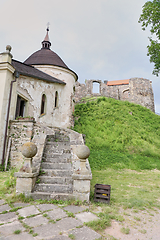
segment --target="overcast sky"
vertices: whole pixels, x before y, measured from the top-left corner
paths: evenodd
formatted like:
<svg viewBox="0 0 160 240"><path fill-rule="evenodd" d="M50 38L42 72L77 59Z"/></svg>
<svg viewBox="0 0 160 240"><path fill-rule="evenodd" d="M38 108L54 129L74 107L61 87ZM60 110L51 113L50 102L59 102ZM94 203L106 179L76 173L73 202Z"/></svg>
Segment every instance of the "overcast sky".
<svg viewBox="0 0 160 240"><path fill-rule="evenodd" d="M0 52L4 51L7 44L12 45L12 52L14 59L18 60L23 62L30 55L41 48L41 43L46 35L46 24L50 21L50 30L49 35L52 46L51 49L57 53L71 69L77 73L79 77L79 82L83 83L85 79L116 80L127 79L133 77L142 77L152 80L155 102L156 112L160 113L160 77L152 76L153 65L149 61L149 57L147 57L147 50L149 31L142 31L141 26L138 22L145 0L53 0L0 0Z"/></svg>

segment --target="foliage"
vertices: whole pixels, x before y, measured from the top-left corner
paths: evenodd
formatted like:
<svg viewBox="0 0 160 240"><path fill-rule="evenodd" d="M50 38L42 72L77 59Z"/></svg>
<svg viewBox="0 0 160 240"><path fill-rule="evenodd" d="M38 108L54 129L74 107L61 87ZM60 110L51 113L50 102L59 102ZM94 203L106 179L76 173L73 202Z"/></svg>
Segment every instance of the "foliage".
<svg viewBox="0 0 160 240"><path fill-rule="evenodd" d="M101 97L94 101L76 105L74 114L75 120L75 125L74 130L86 135L86 145L90 148L91 152L89 159L90 164L92 169L106 169L109 167L115 169L124 169L124 168L137 170L144 169L160 169L160 117L149 110L139 105L133 104L128 102L120 101L110 98Z"/></svg>
<svg viewBox="0 0 160 240"><path fill-rule="evenodd" d="M157 40L152 40L154 39L150 37L149 39L150 41L150 45L147 46L148 50L148 54L146 55L150 56L150 62L152 62L154 63L154 67L153 74L157 76L159 76L158 75L160 71L160 41L159 43L160 37L160 21L159 23L160 15L160 0L155 0L151 1L148 1L144 4L141 16L140 15L139 21L142 25L142 30L145 30L149 25L150 27L150 31L152 35L154 34Z"/></svg>

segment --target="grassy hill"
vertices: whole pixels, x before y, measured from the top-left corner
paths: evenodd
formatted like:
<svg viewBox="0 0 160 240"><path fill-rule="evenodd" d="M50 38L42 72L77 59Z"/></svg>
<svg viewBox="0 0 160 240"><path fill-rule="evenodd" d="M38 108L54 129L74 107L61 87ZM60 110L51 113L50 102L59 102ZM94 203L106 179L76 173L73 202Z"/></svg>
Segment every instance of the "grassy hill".
<svg viewBox="0 0 160 240"><path fill-rule="evenodd" d="M89 158L90 164L92 169L97 169L97 170L110 168L117 169L124 169L126 168L134 170L153 169L160 169L160 117L149 110L139 105L133 104L128 102L120 101L110 98L101 97L94 101L89 101L76 105L74 114L75 120L75 125L74 130L78 132L86 135L86 145L91 149L91 154Z"/></svg>

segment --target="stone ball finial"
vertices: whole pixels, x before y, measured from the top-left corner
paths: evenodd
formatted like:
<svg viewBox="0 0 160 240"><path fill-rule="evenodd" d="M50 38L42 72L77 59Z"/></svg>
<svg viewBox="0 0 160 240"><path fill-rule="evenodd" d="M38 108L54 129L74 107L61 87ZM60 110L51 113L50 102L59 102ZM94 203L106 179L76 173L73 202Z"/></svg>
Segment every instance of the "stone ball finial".
<svg viewBox="0 0 160 240"><path fill-rule="evenodd" d="M79 145L78 147L77 145L76 154L78 157L78 158L83 159L85 159L89 157L90 153L90 152L89 148L85 145Z"/></svg>
<svg viewBox="0 0 160 240"><path fill-rule="evenodd" d="M37 146L32 142L25 142L27 143L23 144L21 149L23 156L27 158L31 158L35 156L37 152Z"/></svg>
<svg viewBox="0 0 160 240"><path fill-rule="evenodd" d="M10 45L7 45L6 47L6 51L10 52L12 48Z"/></svg>

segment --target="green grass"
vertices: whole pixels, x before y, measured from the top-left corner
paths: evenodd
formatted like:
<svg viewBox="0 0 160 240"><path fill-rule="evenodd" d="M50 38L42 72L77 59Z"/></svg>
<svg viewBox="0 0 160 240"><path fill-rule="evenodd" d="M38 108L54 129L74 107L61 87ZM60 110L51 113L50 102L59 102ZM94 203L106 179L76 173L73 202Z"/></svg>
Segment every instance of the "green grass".
<svg viewBox="0 0 160 240"><path fill-rule="evenodd" d="M4 198L6 198L6 194L10 194L14 192L15 191L15 187L16 179L14 178L14 174L15 170L13 168L12 170L5 172L1 171L3 172L0 172L0 198L6 199Z"/></svg>
<svg viewBox="0 0 160 240"><path fill-rule="evenodd" d="M0 171L0 199L5 199L8 204L12 205L12 203L17 202L33 202L33 199L29 197L25 197L25 195L21 193L22 194L16 195L16 178L14 177L14 173L17 172L17 169L13 168L5 172L4 171ZM13 208L13 209L9 211L16 211L20 208Z"/></svg>
<svg viewBox="0 0 160 240"><path fill-rule="evenodd" d="M15 229L14 234L20 234L21 232L21 230L16 230Z"/></svg>
<svg viewBox="0 0 160 240"><path fill-rule="evenodd" d="M74 213L66 211L66 213L68 216L69 217L75 218L75 217Z"/></svg>
<svg viewBox="0 0 160 240"><path fill-rule="evenodd" d="M143 170L139 172L132 170L120 170L108 169L106 170L98 170L100 171L94 170L92 171L91 192L91 200L93 203L94 191L94 187L96 183L106 184L111 185L111 193L110 206L121 206L125 209L130 208L139 209L156 207L160 208L160 204L158 200L160 199L160 184L159 186L160 178L160 171L156 170L151 171L147 170Z"/></svg>
<svg viewBox="0 0 160 240"><path fill-rule="evenodd" d="M101 97L96 100L76 105L74 114L75 120L75 125L74 130L86 135L86 145L90 148L91 152L89 160L92 170L97 168L97 170L110 168L117 169L131 169L135 170L150 169L160 169L160 117L149 110L139 105L133 104L128 102L120 101L110 98ZM129 113L132 112L132 115Z"/></svg>
<svg viewBox="0 0 160 240"><path fill-rule="evenodd" d="M90 227L96 231L100 231L104 230L107 226L111 226L111 219L108 215L104 215L104 216L97 220L93 221L91 221L84 224L89 227Z"/></svg>
<svg viewBox="0 0 160 240"><path fill-rule="evenodd" d="M75 240L75 236L73 234L69 234L68 236L70 239Z"/></svg>
<svg viewBox="0 0 160 240"><path fill-rule="evenodd" d="M128 228L123 228L125 227L121 228L121 232L125 234L129 234L130 233L130 229Z"/></svg>

